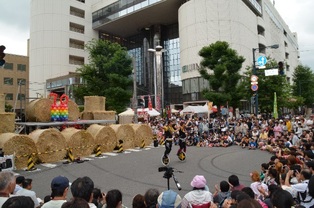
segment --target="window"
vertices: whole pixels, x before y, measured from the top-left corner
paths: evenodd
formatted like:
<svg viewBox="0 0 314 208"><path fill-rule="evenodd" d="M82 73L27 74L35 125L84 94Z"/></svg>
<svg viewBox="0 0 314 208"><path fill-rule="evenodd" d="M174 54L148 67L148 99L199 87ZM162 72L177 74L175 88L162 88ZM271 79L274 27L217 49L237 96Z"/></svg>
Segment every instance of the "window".
<svg viewBox="0 0 314 208"><path fill-rule="evenodd" d="M5 63L4 68L4 69L13 70L13 63Z"/></svg>
<svg viewBox="0 0 314 208"><path fill-rule="evenodd" d="M19 84L24 85L26 84L26 79L17 79L17 85L21 85Z"/></svg>
<svg viewBox="0 0 314 208"><path fill-rule="evenodd" d="M71 31L84 34L84 27L85 26L81 25L74 23L70 22L70 31Z"/></svg>
<svg viewBox="0 0 314 208"><path fill-rule="evenodd" d="M78 17L84 18L85 16L85 11L71 6L70 9L70 14Z"/></svg>
<svg viewBox="0 0 314 208"><path fill-rule="evenodd" d="M83 65L84 63L84 57L80 57L71 55L69 57L69 63L75 65Z"/></svg>
<svg viewBox="0 0 314 208"><path fill-rule="evenodd" d="M7 95L6 93L5 100L13 100L13 93L8 93Z"/></svg>
<svg viewBox="0 0 314 208"><path fill-rule="evenodd" d="M18 100L25 100L25 94L18 94Z"/></svg>
<svg viewBox="0 0 314 208"><path fill-rule="evenodd" d="M5 77L4 78L4 84L7 85L13 85L13 78Z"/></svg>
<svg viewBox="0 0 314 208"><path fill-rule="evenodd" d="M24 64L17 64L17 70L20 71L26 71L26 65Z"/></svg>
<svg viewBox="0 0 314 208"><path fill-rule="evenodd" d="M69 45L71 48L84 49L84 41L82 41L74 39L70 39L69 41Z"/></svg>

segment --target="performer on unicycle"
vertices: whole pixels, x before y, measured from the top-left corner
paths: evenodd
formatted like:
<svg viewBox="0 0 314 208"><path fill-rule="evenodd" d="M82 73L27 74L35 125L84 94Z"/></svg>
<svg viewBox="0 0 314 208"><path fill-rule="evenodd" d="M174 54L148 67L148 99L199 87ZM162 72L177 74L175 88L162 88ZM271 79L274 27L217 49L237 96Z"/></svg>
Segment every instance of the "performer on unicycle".
<svg viewBox="0 0 314 208"><path fill-rule="evenodd" d="M171 151L172 147L173 139L173 134L175 131L173 122L170 120L164 128L165 144L165 151L162 159L162 163L163 161L164 165L167 165L169 162L169 155Z"/></svg>

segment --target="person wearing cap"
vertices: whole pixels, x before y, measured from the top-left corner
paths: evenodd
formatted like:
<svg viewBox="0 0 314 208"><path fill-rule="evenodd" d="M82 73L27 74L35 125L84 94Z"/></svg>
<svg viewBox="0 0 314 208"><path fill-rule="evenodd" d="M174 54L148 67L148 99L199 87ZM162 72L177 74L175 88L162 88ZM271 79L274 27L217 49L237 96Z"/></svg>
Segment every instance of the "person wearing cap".
<svg viewBox="0 0 314 208"><path fill-rule="evenodd" d="M172 190L168 190L163 192L158 196L157 203L158 201L158 208L181 208L181 196L180 198L179 194Z"/></svg>
<svg viewBox="0 0 314 208"><path fill-rule="evenodd" d="M207 182L204 176L202 175L196 175L191 182L191 186L193 187L193 190L187 193L183 198L181 203L181 207L183 208L187 208L192 206L199 207L210 207L216 205L211 201L213 200L212 195L207 189L206 191L206 184Z"/></svg>
<svg viewBox="0 0 314 208"><path fill-rule="evenodd" d="M16 195L28 196L31 197L34 202L35 205L33 206L36 208L40 206L39 200L38 200L35 192L31 190L32 188L32 179L28 178L27 178L23 181L22 186L24 188L16 192Z"/></svg>
<svg viewBox="0 0 314 208"><path fill-rule="evenodd" d="M51 191L52 191L51 195L52 199L43 205L42 208L61 208L62 204L66 202L67 195L69 188L69 181L66 177L62 176L58 176L54 178L53 179L51 182Z"/></svg>

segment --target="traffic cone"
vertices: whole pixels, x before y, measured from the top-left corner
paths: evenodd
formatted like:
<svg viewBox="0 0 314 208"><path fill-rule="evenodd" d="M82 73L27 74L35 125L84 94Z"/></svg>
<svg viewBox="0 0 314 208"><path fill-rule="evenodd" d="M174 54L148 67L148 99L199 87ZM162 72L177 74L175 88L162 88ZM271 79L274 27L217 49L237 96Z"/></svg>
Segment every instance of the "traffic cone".
<svg viewBox="0 0 314 208"><path fill-rule="evenodd" d="M101 149L101 145L97 145L97 146L94 151L95 155L95 157L100 157L102 154Z"/></svg>
<svg viewBox="0 0 314 208"><path fill-rule="evenodd" d="M27 171L32 171L37 169L35 166L35 164L33 160L32 154L30 154L28 158L27 169Z"/></svg>
<svg viewBox="0 0 314 208"><path fill-rule="evenodd" d="M140 147L140 148L144 148L145 146L145 141L143 139Z"/></svg>

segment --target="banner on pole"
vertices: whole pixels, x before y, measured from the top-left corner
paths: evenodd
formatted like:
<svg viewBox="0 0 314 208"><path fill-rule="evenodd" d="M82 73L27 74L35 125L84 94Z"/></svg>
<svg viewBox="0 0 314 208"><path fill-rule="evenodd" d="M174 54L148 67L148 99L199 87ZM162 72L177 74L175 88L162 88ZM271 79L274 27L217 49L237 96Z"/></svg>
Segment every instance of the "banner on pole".
<svg viewBox="0 0 314 208"><path fill-rule="evenodd" d="M276 120L278 117L277 102L276 92L274 92L274 103L273 112L273 116Z"/></svg>

